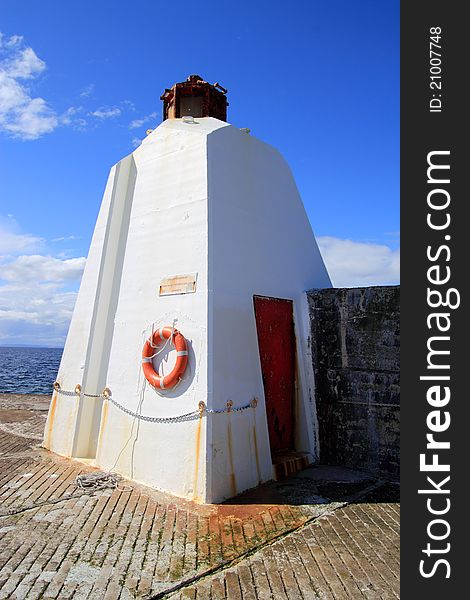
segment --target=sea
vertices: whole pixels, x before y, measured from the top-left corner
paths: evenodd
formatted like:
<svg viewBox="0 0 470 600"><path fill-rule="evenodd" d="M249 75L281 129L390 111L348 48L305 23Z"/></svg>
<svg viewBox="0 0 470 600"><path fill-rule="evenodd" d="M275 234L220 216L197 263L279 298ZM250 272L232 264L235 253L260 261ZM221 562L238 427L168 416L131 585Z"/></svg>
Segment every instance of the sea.
<svg viewBox="0 0 470 600"><path fill-rule="evenodd" d="M33 394L51 394L53 384L57 375L63 350L62 348L20 347L0 347L0 393Z"/></svg>

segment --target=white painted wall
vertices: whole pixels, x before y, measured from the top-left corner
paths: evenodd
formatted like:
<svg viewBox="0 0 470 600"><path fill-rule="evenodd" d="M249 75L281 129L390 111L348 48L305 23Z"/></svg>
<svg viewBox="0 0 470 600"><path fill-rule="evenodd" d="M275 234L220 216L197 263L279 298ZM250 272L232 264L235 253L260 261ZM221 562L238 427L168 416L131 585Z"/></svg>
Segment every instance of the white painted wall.
<svg viewBox="0 0 470 600"><path fill-rule="evenodd" d="M134 153L137 176L112 344L107 384L117 401L136 411L142 398L141 412L146 415L163 417L183 414L193 411L201 400L207 400L207 279L208 257L207 232L207 135L215 128L226 125L212 119L203 119L199 124L187 124L179 120L166 121L146 139ZM106 468L112 468L119 454L119 462L114 468L136 480L182 496L205 500L205 418L201 425L196 421L174 424L141 424L134 444L134 435L124 450L132 420L111 405L99 444L97 463ZM140 358L144 342L153 326L171 325L175 318L175 325L190 342L188 378L174 390L160 394L148 385L142 375ZM195 294L176 295L159 297L158 292L161 280L169 276L197 272L197 290Z"/></svg>
<svg viewBox="0 0 470 600"><path fill-rule="evenodd" d="M211 408L223 408L229 399L236 406L247 404L254 396L260 400L257 408L238 413L213 415L179 424L150 423L130 417L107 401L55 396L46 427L45 446L58 453L95 459L96 464L146 484L202 502L218 502L271 478L271 462L253 306L253 294L293 299L299 357L304 355L307 347L307 317L304 290L331 286L289 168L276 150L233 127L210 117L191 124L179 120L166 120L128 157L111 170L58 377L63 389L73 389L78 382L88 394L108 386L114 399L129 410L156 417L175 416L195 410L201 399ZM184 379L174 390L158 393L146 383L141 370L141 348L152 329L174 323L190 342L189 367ZM298 449L315 453L314 409L309 389L311 377L308 364L300 364L300 385ZM158 290L163 277L197 272L197 293L159 297ZM171 367L174 353L169 353L166 373Z"/></svg>
<svg viewBox="0 0 470 600"><path fill-rule="evenodd" d="M136 176L135 162L131 154L119 162L116 166L103 246L94 302L85 367L81 386L90 396L81 397L77 417L77 421L72 452L76 456L95 458L101 412L101 399L92 396L100 393L106 386L111 345L113 340L114 324L123 268L123 262L127 245L130 213L132 206Z"/></svg>
<svg viewBox="0 0 470 600"><path fill-rule="evenodd" d="M231 126L214 131L208 138L209 234L209 270L212 317L208 323L212 348L211 382L214 405L221 408L230 398L236 406L244 404L255 396L263 401L256 410L257 450L254 445L252 415L223 415L208 422L212 457L210 489L212 497L221 500L271 478L271 461L255 320L253 306L253 294L293 300L298 357L303 358L307 340L305 291L314 287L331 287L330 281L290 170L277 150ZM297 449L316 454L315 433L313 429L313 400L308 390L306 366L301 359L299 366L301 401L298 408ZM227 441L229 419L231 430L231 459ZM253 458L257 453L259 458L260 473ZM231 480L232 463L235 474L235 486Z"/></svg>
<svg viewBox="0 0 470 600"><path fill-rule="evenodd" d="M64 390L74 390L76 384L82 382L86 364L86 359L89 346L91 326L102 259L109 212L116 171L115 165L110 172L91 242L90 248L71 322L58 373L56 379ZM61 395L54 393L51 401L51 405L46 423L43 445L54 452L66 456L71 456L76 427L79 404L78 398Z"/></svg>

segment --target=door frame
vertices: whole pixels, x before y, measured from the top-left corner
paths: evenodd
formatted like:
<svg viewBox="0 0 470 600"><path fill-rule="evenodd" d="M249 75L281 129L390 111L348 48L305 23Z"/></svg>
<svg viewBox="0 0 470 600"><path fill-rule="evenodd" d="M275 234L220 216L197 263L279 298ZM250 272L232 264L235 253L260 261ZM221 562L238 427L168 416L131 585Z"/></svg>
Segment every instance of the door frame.
<svg viewBox="0 0 470 600"><path fill-rule="evenodd" d="M312 355L310 325L310 318L307 295L304 291L299 296L289 297L281 294L263 293L259 292L252 295L253 324L255 328L257 344L257 354L265 409L266 407L266 400L264 396L264 386L262 380L262 372L257 334L257 328L254 301L255 296L291 301L293 309L293 322L295 342L295 368L294 391L294 451L309 453L313 462L319 461L319 448L318 425L315 396L315 386ZM270 447L269 435L268 442Z"/></svg>
<svg viewBox="0 0 470 600"><path fill-rule="evenodd" d="M253 295L253 303L256 325L257 343L263 386L265 397L266 414L268 426L268 434L271 453L295 451L295 436L297 417L297 394L298 390L297 379L298 375L297 358L297 346L294 322L294 300L269 296ZM258 317L261 325L262 317L267 317L267 326L272 324L268 308L270 301L281 304L281 313L276 312L282 323L281 327L288 326L290 347L288 353L292 362L288 379L291 385L292 395L290 400L286 397L283 401L291 403L290 407L284 408L275 401L281 400L280 395L270 399L270 409L274 409L275 413L279 416L287 411L287 419L281 419L281 425L286 424L289 429L287 439L283 440L289 447L274 450L272 446L277 444L276 435L273 431L273 422L268 410L268 400L266 396L265 379L261 355L269 354L270 342L276 343L276 336L265 341L263 345L264 350L261 354L260 333L258 329ZM257 306L259 300L259 312L257 314Z"/></svg>

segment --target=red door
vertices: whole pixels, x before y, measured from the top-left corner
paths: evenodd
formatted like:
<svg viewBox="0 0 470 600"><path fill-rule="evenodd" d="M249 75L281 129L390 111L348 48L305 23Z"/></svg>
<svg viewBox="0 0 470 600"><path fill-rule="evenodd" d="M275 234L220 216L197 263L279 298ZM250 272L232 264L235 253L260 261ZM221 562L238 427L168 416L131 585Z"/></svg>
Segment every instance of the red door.
<svg viewBox="0 0 470 600"><path fill-rule="evenodd" d="M293 302L288 300L258 296L254 296L254 303L260 360L264 387L270 444L272 452L283 450L289 450L294 448L294 404L295 382L295 340L293 318Z"/></svg>

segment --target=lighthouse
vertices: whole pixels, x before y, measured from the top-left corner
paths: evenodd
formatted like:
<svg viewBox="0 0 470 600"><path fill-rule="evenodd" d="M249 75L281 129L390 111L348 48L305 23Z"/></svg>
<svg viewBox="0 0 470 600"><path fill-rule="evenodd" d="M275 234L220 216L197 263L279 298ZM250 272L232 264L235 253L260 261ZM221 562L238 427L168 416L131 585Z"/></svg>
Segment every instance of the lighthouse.
<svg viewBox="0 0 470 600"><path fill-rule="evenodd" d="M50 406L43 445L52 452L81 460L158 489L202 503L222 502L296 467L316 461L318 448L306 290L332 286L289 166L277 150L227 121L227 90L193 75L163 92L163 122L147 135L139 147L112 167L107 181Z"/></svg>

